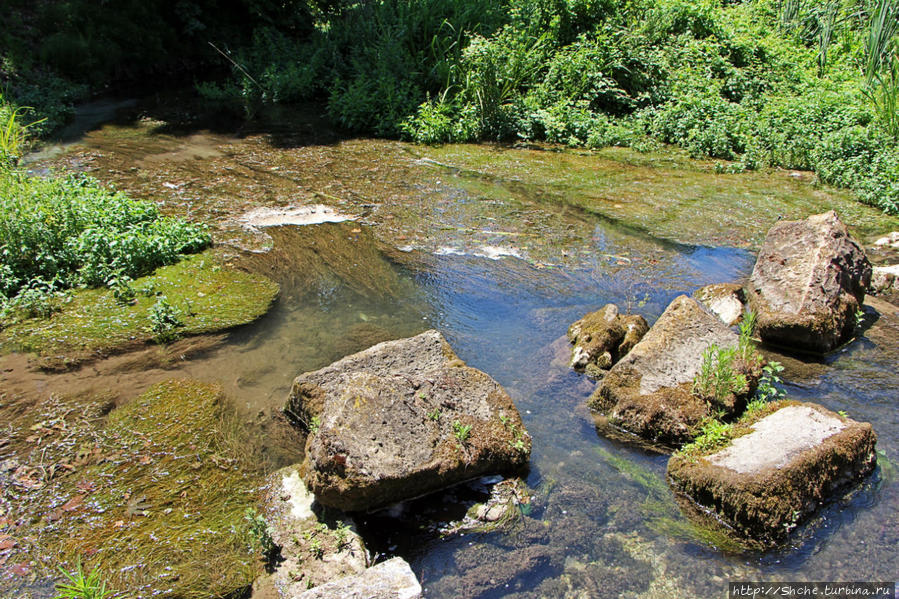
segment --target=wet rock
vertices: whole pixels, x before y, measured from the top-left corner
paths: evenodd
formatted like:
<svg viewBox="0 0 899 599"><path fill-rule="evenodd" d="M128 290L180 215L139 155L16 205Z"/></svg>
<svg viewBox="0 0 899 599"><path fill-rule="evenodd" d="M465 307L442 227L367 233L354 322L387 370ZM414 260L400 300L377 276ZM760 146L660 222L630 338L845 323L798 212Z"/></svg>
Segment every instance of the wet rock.
<svg viewBox="0 0 899 599"><path fill-rule="evenodd" d="M300 476L298 466L294 465L278 470L267 478L261 512L267 524L267 531L275 548L265 548L267 541L262 541L264 548L278 553L272 573L258 580L254 587L254 597L293 599L310 588L344 577L361 573L368 567L368 553L350 518L340 513L324 513L320 507L314 504L314 497L307 490Z"/></svg>
<svg viewBox="0 0 899 599"><path fill-rule="evenodd" d="M899 249L899 231L894 231L885 236L874 241L873 245L877 247L884 247L896 249Z"/></svg>
<svg viewBox="0 0 899 599"><path fill-rule="evenodd" d="M871 282L867 291L873 295L884 295L889 296L893 294L899 293L899 264L889 266L873 267L872 271Z"/></svg>
<svg viewBox="0 0 899 599"><path fill-rule="evenodd" d="M758 314L757 332L765 342L822 353L832 350L851 336L855 326L855 315L862 305L871 274L871 266L863 250L850 236L847 229L834 212L830 211L801 221L783 221L771 228L761 249L747 288L747 299L752 310Z"/></svg>
<svg viewBox="0 0 899 599"><path fill-rule="evenodd" d="M419 599L422 595L422 589L420 584L408 563L401 558L395 557L370 568L359 574L333 581L297 595L297 599Z"/></svg>
<svg viewBox="0 0 899 599"><path fill-rule="evenodd" d="M607 370L636 345L649 328L644 318L638 315L621 315L615 304L607 304L602 308L585 316L571 325L567 334L569 340L574 346L571 353L570 366L577 370Z"/></svg>
<svg viewBox="0 0 899 599"><path fill-rule="evenodd" d="M443 535L466 531L484 532L493 530L518 521L522 514L521 510L530 503L531 497L526 484L519 478L510 478L492 485L489 497L486 502L473 505L462 520L442 529Z"/></svg>
<svg viewBox="0 0 899 599"><path fill-rule="evenodd" d="M745 399L754 392L758 374L747 372L749 385L743 394L731 397L727 403L711 406L692 393L694 378L701 368L704 350L714 345L723 348L735 346L739 337L715 316L704 310L695 300L683 295L675 299L640 342L610 370L588 401L590 408L607 413L611 423L652 441L677 445L690 440L697 425L715 409L730 414L739 412Z"/></svg>
<svg viewBox="0 0 899 599"><path fill-rule="evenodd" d="M876 464L875 446L876 437L870 424L855 422L812 403L796 404L791 402L753 423L748 434L736 438L727 446L710 455L675 455L668 463L668 481L674 490L685 495L701 506L712 511L741 536L769 545L783 540L790 531L837 491L871 472Z"/></svg>
<svg viewBox="0 0 899 599"><path fill-rule="evenodd" d="M439 332L431 330L411 338L385 342L340 360L320 370L296 378L285 410L310 430L306 445L305 482L321 504L347 511L369 510L419 496L484 474L517 471L528 463L531 440L509 395L489 375L467 366L459 359Z"/></svg>
<svg viewBox="0 0 899 599"><path fill-rule="evenodd" d="M719 317L726 325L731 326L735 325L741 320L744 309L745 296L741 285L730 283L708 285L694 292L693 298Z"/></svg>

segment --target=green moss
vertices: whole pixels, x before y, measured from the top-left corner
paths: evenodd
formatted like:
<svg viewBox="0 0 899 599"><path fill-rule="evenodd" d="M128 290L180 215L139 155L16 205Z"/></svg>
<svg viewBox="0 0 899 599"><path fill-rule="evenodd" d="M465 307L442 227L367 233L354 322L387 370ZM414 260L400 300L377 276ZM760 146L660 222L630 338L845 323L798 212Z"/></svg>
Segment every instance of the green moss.
<svg viewBox="0 0 899 599"><path fill-rule="evenodd" d="M848 192L812 184L810 174L797 177L783 170L731 174L717 173L714 162L693 160L681 151L667 146L660 152L641 153L625 148L608 148L594 152L491 148L480 145L448 145L417 150L437 163L434 167L454 170L484 196L484 180L497 182L495 193L507 187L513 190L530 187L529 193L541 201L572 205L637 231L678 242L758 247L770 227L780 218L795 220L830 209L836 210L854 233L864 239L899 228L899 219L885 215L878 209L860 204ZM695 217L698 213L716 215L699 223Z"/></svg>
<svg viewBox="0 0 899 599"><path fill-rule="evenodd" d="M177 329L180 335L195 335L226 329L253 321L265 313L278 293L278 286L267 278L242 272L223 264L211 250L201 254L189 257L174 265L160 268L152 275L135 280L131 285L136 292L134 303L123 305L116 300L113 289L87 289L74 291L56 313L47 319L29 318L6 323L0 334L0 352L25 351L38 353L47 364L70 363L100 353L114 352L130 345L146 343L154 338L150 317L152 308L162 295L178 311L184 326Z"/></svg>
<svg viewBox="0 0 899 599"><path fill-rule="evenodd" d="M87 571L98 567L111 588L131 595L189 598L227 595L250 585L259 570L261 548L254 542L244 513L254 505L262 473L239 424L227 412L219 386L187 380L173 380L154 386L138 398L102 417L103 409L97 402L49 400L10 424L12 445L19 468L35 468L34 487L12 484L3 489L2 500L9 521L17 524L8 532L21 541L10 558L16 563L27 562L42 576L54 576L57 564L70 569L79 559Z"/></svg>
<svg viewBox="0 0 899 599"><path fill-rule="evenodd" d="M657 533L676 539L707 544L726 551L737 551L743 546L717 527L707 523L703 525L695 523L683 515L672 497L667 484L662 476L632 461L599 447L597 451L601 458L627 479L642 489L647 496L638 508L644 517L646 526Z"/></svg>

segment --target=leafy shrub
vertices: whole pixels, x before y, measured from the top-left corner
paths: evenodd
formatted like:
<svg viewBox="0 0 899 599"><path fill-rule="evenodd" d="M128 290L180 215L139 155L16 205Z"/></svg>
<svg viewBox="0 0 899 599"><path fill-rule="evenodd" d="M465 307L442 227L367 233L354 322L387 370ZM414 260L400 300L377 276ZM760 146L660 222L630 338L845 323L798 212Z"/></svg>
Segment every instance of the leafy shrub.
<svg viewBox="0 0 899 599"><path fill-rule="evenodd" d="M50 289L64 289L79 286L100 287L125 276L134 278L148 274L160 266L176 262L181 254L197 252L208 246L212 240L205 228L174 218L162 217L154 204L129 198L123 194L107 190L94 180L86 177L44 178L30 177L18 171L0 172L0 194L5 200L0 206L0 294L10 299L27 287L44 286Z"/></svg>
<svg viewBox="0 0 899 599"><path fill-rule="evenodd" d="M826 135L812 153L812 160L819 179L826 183L853 189L861 201L876 206L889 213L899 214L899 152L893 139L876 131L872 126L864 127L857 126L841 129Z"/></svg>
<svg viewBox="0 0 899 599"><path fill-rule="evenodd" d="M691 95L674 100L652 114L649 127L651 132L659 137L662 141L683 146L695 157L708 156L725 159L734 159L746 150L746 135L742 128L745 118L737 105L729 102L717 95L710 94L698 95Z"/></svg>

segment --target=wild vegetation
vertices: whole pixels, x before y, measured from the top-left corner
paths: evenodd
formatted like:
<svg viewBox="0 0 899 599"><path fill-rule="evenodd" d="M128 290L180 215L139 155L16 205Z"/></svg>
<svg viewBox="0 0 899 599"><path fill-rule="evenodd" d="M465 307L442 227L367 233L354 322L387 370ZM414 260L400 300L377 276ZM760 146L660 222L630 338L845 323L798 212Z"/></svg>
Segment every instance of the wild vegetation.
<svg viewBox="0 0 899 599"><path fill-rule="evenodd" d="M895 0L836 0L827 3L769 0L726 1L634 0L617 2L590 0L530 0L502 3L449 0L380 1L348 4L319 14L317 27L308 38L299 39L272 27L257 30L251 44L228 56L235 70L232 83L204 83L199 89L209 98L254 110L261 103L324 98L333 119L347 129L432 143L489 140L532 140L593 147L616 145L649 148L661 143L681 145L694 155L727 160L720 167L731 171L769 166L814 170L822 182L853 189L861 200L892 213L899 213L899 158L896 102L899 92L899 60L896 33L899 5Z"/></svg>

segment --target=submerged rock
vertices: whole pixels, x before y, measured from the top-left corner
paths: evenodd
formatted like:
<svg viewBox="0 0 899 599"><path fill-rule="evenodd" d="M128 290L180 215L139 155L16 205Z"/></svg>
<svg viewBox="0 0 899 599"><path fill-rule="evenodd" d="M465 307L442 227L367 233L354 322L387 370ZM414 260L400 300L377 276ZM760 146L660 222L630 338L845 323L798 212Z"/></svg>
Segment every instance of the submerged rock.
<svg viewBox="0 0 899 599"><path fill-rule="evenodd" d="M528 463L531 440L509 395L487 374L463 364L439 332L432 330L410 338L385 342L343 359L317 371L296 378L285 411L308 428L304 481L322 504L346 511L368 510L420 496L484 474L516 471Z"/></svg>
<svg viewBox="0 0 899 599"><path fill-rule="evenodd" d="M871 472L876 464L875 446L876 437L870 424L857 422L838 415L816 404L804 403L783 406L752 424L749 434L735 438L730 444L710 455L674 455L668 463L668 481L674 490L683 494L702 507L711 510L741 536L769 545L783 540L787 534L837 491Z"/></svg>
<svg viewBox="0 0 899 599"><path fill-rule="evenodd" d="M342 578L307 591L296 596L297 599L419 599L422 595L422 588L408 563L401 558L395 557L370 568L359 574Z"/></svg>
<svg viewBox="0 0 899 599"><path fill-rule="evenodd" d="M726 325L731 326L736 325L741 319L744 311L745 295L741 286L733 283L719 283L705 286L694 292L693 298L719 317Z"/></svg>
<svg viewBox="0 0 899 599"><path fill-rule="evenodd" d="M293 465L274 472L267 478L261 511L274 547L264 547L269 541L262 539L263 548L269 552L277 552L274 572L258 580L254 587L254 596L278 597L285 599L293 599L311 587L316 587L342 577L362 573L369 564L367 551L350 518L341 514L330 514L327 520L321 517L321 508L313 509L314 497L307 490L300 476L298 467Z"/></svg>
<svg viewBox="0 0 899 599"><path fill-rule="evenodd" d="M871 266L862 248L851 238L847 229L834 212L830 211L801 221L780 222L771 228L761 249L747 288L747 299L752 310L758 314L757 331L763 341L822 353L832 350L850 337L855 327L855 316L862 304L871 275Z"/></svg>
<svg viewBox="0 0 899 599"><path fill-rule="evenodd" d="M577 370L587 370L590 375L594 369L607 370L636 345L649 329L646 319L639 315L621 315L615 304L608 304L599 310L588 314L570 326L567 333L568 339L573 345L570 363L571 367Z"/></svg>
<svg viewBox="0 0 899 599"><path fill-rule="evenodd" d="M589 400L590 408L607 413L611 423L654 441L678 445L691 439L698 424L714 410L730 414L739 413L746 398L754 392L759 373L746 370L747 387L743 393L727 397L725 403L710 406L705 400L693 394L693 382L702 365L704 352L710 347L730 348L737 344L739 336L716 317L703 309L695 300L683 295L673 300L662 315L640 342L609 371Z"/></svg>

